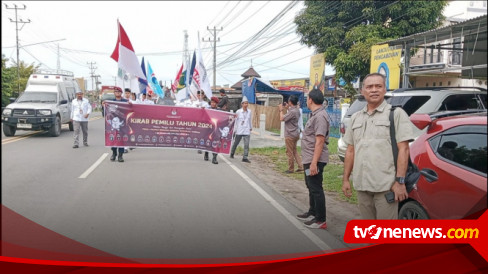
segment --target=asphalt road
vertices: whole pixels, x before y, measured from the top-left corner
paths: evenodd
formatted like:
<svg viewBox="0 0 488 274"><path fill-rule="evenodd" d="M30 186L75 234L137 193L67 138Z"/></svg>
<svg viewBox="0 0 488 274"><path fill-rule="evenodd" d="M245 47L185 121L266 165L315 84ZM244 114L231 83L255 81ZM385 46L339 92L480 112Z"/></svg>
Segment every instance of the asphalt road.
<svg viewBox="0 0 488 274"><path fill-rule="evenodd" d="M338 241L325 230L310 230L293 217L300 211L251 174L237 156L235 160L219 154L219 165L203 161L203 156L194 150L137 148L124 155L125 163L109 161L110 149L104 146L103 119L96 119L89 122L89 147L72 148L72 134L65 124L60 137L51 137L46 133L37 133L18 131L15 137L5 137L2 132L2 204L36 223L76 241L108 253L125 258L158 258L177 259L234 258L294 254L302 254L324 250L344 248L343 244Z"/></svg>

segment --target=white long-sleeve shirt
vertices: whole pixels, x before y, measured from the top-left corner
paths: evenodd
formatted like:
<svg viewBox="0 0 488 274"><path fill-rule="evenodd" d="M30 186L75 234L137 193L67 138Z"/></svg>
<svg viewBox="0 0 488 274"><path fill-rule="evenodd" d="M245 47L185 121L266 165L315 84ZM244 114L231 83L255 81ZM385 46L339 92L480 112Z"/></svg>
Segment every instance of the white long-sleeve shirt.
<svg viewBox="0 0 488 274"><path fill-rule="evenodd" d="M251 134L252 124L252 113L250 109L249 108L244 112L242 108L236 111L237 118L236 119L236 134L239 135L249 135Z"/></svg>
<svg viewBox="0 0 488 274"><path fill-rule="evenodd" d="M88 121L88 118L84 118L86 114L90 114L92 112L92 108L90 103L88 99L84 98L81 99L83 100L78 100L76 97L72 102L71 110L71 114L70 116L72 120L77 121L82 121L80 122Z"/></svg>

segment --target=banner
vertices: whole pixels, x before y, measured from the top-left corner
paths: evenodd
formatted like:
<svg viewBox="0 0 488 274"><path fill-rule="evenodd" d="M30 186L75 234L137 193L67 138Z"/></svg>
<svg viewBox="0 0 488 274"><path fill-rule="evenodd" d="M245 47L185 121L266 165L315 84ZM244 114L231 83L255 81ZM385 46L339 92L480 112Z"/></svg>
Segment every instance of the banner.
<svg viewBox="0 0 488 274"><path fill-rule="evenodd" d="M310 58L310 75L309 90L312 90L314 87L319 88L323 80L325 69L325 58L323 53L320 53L315 55ZM321 91L324 92L323 88Z"/></svg>
<svg viewBox="0 0 488 274"><path fill-rule="evenodd" d="M229 154L232 143L232 138L234 131L235 114L217 110L188 107L180 107L157 105L131 104L124 102L107 101L105 107L105 146L110 147L165 147L204 150L224 154Z"/></svg>
<svg viewBox="0 0 488 274"><path fill-rule="evenodd" d="M389 47L387 43L382 45L376 45L371 47L371 62L370 73L378 73L382 74L386 76L386 89L389 90L398 89L400 81L400 68L402 48L397 49L396 47Z"/></svg>

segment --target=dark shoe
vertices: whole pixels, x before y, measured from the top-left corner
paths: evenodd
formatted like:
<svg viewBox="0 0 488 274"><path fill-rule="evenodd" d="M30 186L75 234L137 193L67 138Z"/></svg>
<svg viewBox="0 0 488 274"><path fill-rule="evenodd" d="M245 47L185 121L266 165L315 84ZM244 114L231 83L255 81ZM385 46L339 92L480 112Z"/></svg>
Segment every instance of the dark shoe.
<svg viewBox="0 0 488 274"><path fill-rule="evenodd" d="M80 146L76 145L73 145L73 148L78 148Z"/></svg>
<svg viewBox="0 0 488 274"><path fill-rule="evenodd" d="M302 169L298 169L294 172L303 172L305 170Z"/></svg>
<svg viewBox="0 0 488 274"><path fill-rule="evenodd" d="M218 164L218 162L216 158L217 157L213 157L212 162L214 164Z"/></svg>
<svg viewBox="0 0 488 274"><path fill-rule="evenodd" d="M118 162L124 162L123 156L121 155L119 155L118 158Z"/></svg>
<svg viewBox="0 0 488 274"><path fill-rule="evenodd" d="M231 153L230 158L234 159L234 154L232 154Z"/></svg>
<svg viewBox="0 0 488 274"><path fill-rule="evenodd" d="M303 213L298 215L296 215L296 218L302 221L309 221L313 219L314 219L314 215L313 215L308 212Z"/></svg>
<svg viewBox="0 0 488 274"><path fill-rule="evenodd" d="M88 143L84 143L84 146L89 146Z"/></svg>
<svg viewBox="0 0 488 274"><path fill-rule="evenodd" d="M117 154L112 154L111 158L110 159L111 161L115 161L116 155Z"/></svg>
<svg viewBox="0 0 488 274"><path fill-rule="evenodd" d="M129 150L133 150L135 148L129 148Z"/></svg>
<svg viewBox="0 0 488 274"><path fill-rule="evenodd" d="M242 162L251 163L248 159L243 159Z"/></svg>
<svg viewBox="0 0 488 274"><path fill-rule="evenodd" d="M207 161L209 160L208 152L207 151L204 155L204 160Z"/></svg>
<svg viewBox="0 0 488 274"><path fill-rule="evenodd" d="M285 173L290 174L290 173L294 173L294 171L286 170Z"/></svg>
<svg viewBox="0 0 488 274"><path fill-rule="evenodd" d="M319 221L314 218L315 219L309 220L311 221L304 222L304 225L309 228L320 229L326 229L327 227L327 225L325 221Z"/></svg>

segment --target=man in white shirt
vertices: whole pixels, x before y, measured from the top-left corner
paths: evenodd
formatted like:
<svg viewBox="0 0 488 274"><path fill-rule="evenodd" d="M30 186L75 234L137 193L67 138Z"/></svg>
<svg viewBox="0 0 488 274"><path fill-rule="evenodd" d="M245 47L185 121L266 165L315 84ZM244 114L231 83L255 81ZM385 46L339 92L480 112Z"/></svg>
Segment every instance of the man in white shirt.
<svg viewBox="0 0 488 274"><path fill-rule="evenodd" d="M248 159L249 148L250 136L252 129L252 113L250 109L248 109L248 100L246 96L243 96L241 103L241 108L236 111L236 124L235 128L236 134L233 146L232 147L230 155L230 158L234 158L234 154L236 149L242 138L244 139L244 152L242 161L244 162L251 163Z"/></svg>
<svg viewBox="0 0 488 274"><path fill-rule="evenodd" d="M201 90L197 91L197 100L196 100L192 102L192 106L197 107L205 108L209 108L210 106L206 101L202 99L202 97L203 91L199 91Z"/></svg>
<svg viewBox="0 0 488 274"><path fill-rule="evenodd" d="M91 113L92 109L91 105L88 99L83 98L83 93L81 90L76 92L76 98L72 102L71 113L70 117L73 124L74 130L74 143L73 148L79 148L79 139L80 127L83 133L83 142L84 146L88 146L87 140L88 134L88 117Z"/></svg>

